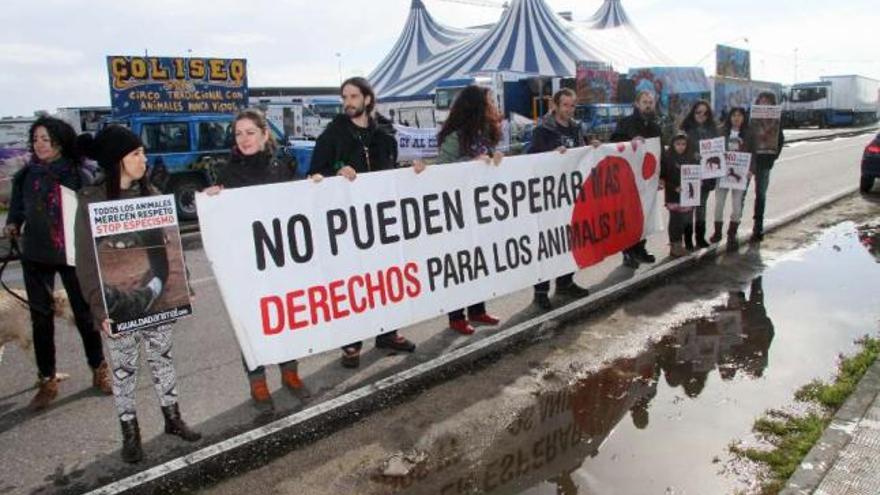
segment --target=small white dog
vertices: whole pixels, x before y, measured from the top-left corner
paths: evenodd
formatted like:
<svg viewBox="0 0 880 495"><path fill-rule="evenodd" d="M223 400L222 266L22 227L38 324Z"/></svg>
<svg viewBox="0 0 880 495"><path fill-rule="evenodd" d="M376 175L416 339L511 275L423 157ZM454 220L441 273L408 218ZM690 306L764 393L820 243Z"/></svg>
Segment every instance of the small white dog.
<svg viewBox="0 0 880 495"><path fill-rule="evenodd" d="M4 290L0 288L0 361L1 363L6 343L16 342L32 361L35 359L32 351L33 343L30 313L28 306ZM76 324L66 294L63 290L58 290L53 295L53 311L56 318L61 318ZM20 297L27 299L25 291L18 289L11 289ZM66 378L65 374L57 373L56 377L60 379Z"/></svg>

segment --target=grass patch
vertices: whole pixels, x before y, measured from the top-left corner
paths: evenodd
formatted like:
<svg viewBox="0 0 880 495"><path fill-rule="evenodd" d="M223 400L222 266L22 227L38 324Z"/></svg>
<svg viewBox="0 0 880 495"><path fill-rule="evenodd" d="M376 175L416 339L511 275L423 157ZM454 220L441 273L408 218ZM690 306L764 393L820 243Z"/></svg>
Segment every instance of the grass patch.
<svg viewBox="0 0 880 495"><path fill-rule="evenodd" d="M731 443L729 450L734 456L759 464L763 469L760 490L761 494L777 494L784 488L788 479L794 472L812 447L819 439L837 410L851 394L860 380L880 354L880 339L866 336L858 341L860 351L851 357L841 356L836 376L831 384L816 379L795 392L796 400L821 406L815 411L794 415L777 410L769 411L755 421L752 429L765 444L767 448L743 447Z"/></svg>

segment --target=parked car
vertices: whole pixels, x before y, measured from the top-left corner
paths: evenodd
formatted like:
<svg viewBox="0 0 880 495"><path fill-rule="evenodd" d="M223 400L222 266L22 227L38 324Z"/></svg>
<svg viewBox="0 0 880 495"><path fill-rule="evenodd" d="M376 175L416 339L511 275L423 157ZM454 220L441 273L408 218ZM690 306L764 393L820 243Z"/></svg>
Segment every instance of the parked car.
<svg viewBox="0 0 880 495"><path fill-rule="evenodd" d="M861 169L860 190L864 193L869 192L872 188L876 178L880 177L880 134L879 132L866 147L863 154L861 165Z"/></svg>

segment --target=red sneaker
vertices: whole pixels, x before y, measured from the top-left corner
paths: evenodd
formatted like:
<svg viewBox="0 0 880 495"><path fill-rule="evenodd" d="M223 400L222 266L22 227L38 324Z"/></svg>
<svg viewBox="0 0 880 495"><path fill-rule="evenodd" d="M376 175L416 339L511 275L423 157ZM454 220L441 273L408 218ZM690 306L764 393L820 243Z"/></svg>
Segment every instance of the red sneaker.
<svg viewBox="0 0 880 495"><path fill-rule="evenodd" d="M500 319L499 319L486 313L476 315L470 315L469 320L474 323L485 325L497 325L500 323Z"/></svg>
<svg viewBox="0 0 880 495"><path fill-rule="evenodd" d="M309 390L302 381L297 372L293 370L282 370L282 384L293 394L302 399L307 399L311 395Z"/></svg>
<svg viewBox="0 0 880 495"><path fill-rule="evenodd" d="M450 321L449 325L451 329L463 335L472 335L475 331L474 326L473 328L465 318L460 320L456 320Z"/></svg>
<svg viewBox="0 0 880 495"><path fill-rule="evenodd" d="M257 403L265 403L271 401L271 395L269 391L265 377L250 381L250 388L252 399Z"/></svg>

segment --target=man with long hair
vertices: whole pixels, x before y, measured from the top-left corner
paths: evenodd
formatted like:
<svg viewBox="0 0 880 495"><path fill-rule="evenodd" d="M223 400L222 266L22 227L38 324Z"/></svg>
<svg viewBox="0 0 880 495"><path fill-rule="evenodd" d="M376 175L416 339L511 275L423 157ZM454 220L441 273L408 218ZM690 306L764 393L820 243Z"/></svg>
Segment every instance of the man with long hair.
<svg viewBox="0 0 880 495"><path fill-rule="evenodd" d="M344 113L337 115L318 138L312 158L309 176L316 182L323 177L337 175L352 181L356 179L357 174L396 168L398 152L394 126L391 121L374 112L376 101L375 93L367 80L361 77L353 77L343 82L340 88ZM376 347L409 352L415 351L415 344L400 335L395 330L376 336ZM343 347L342 366L356 369L360 363L359 359L362 342L354 342Z"/></svg>

